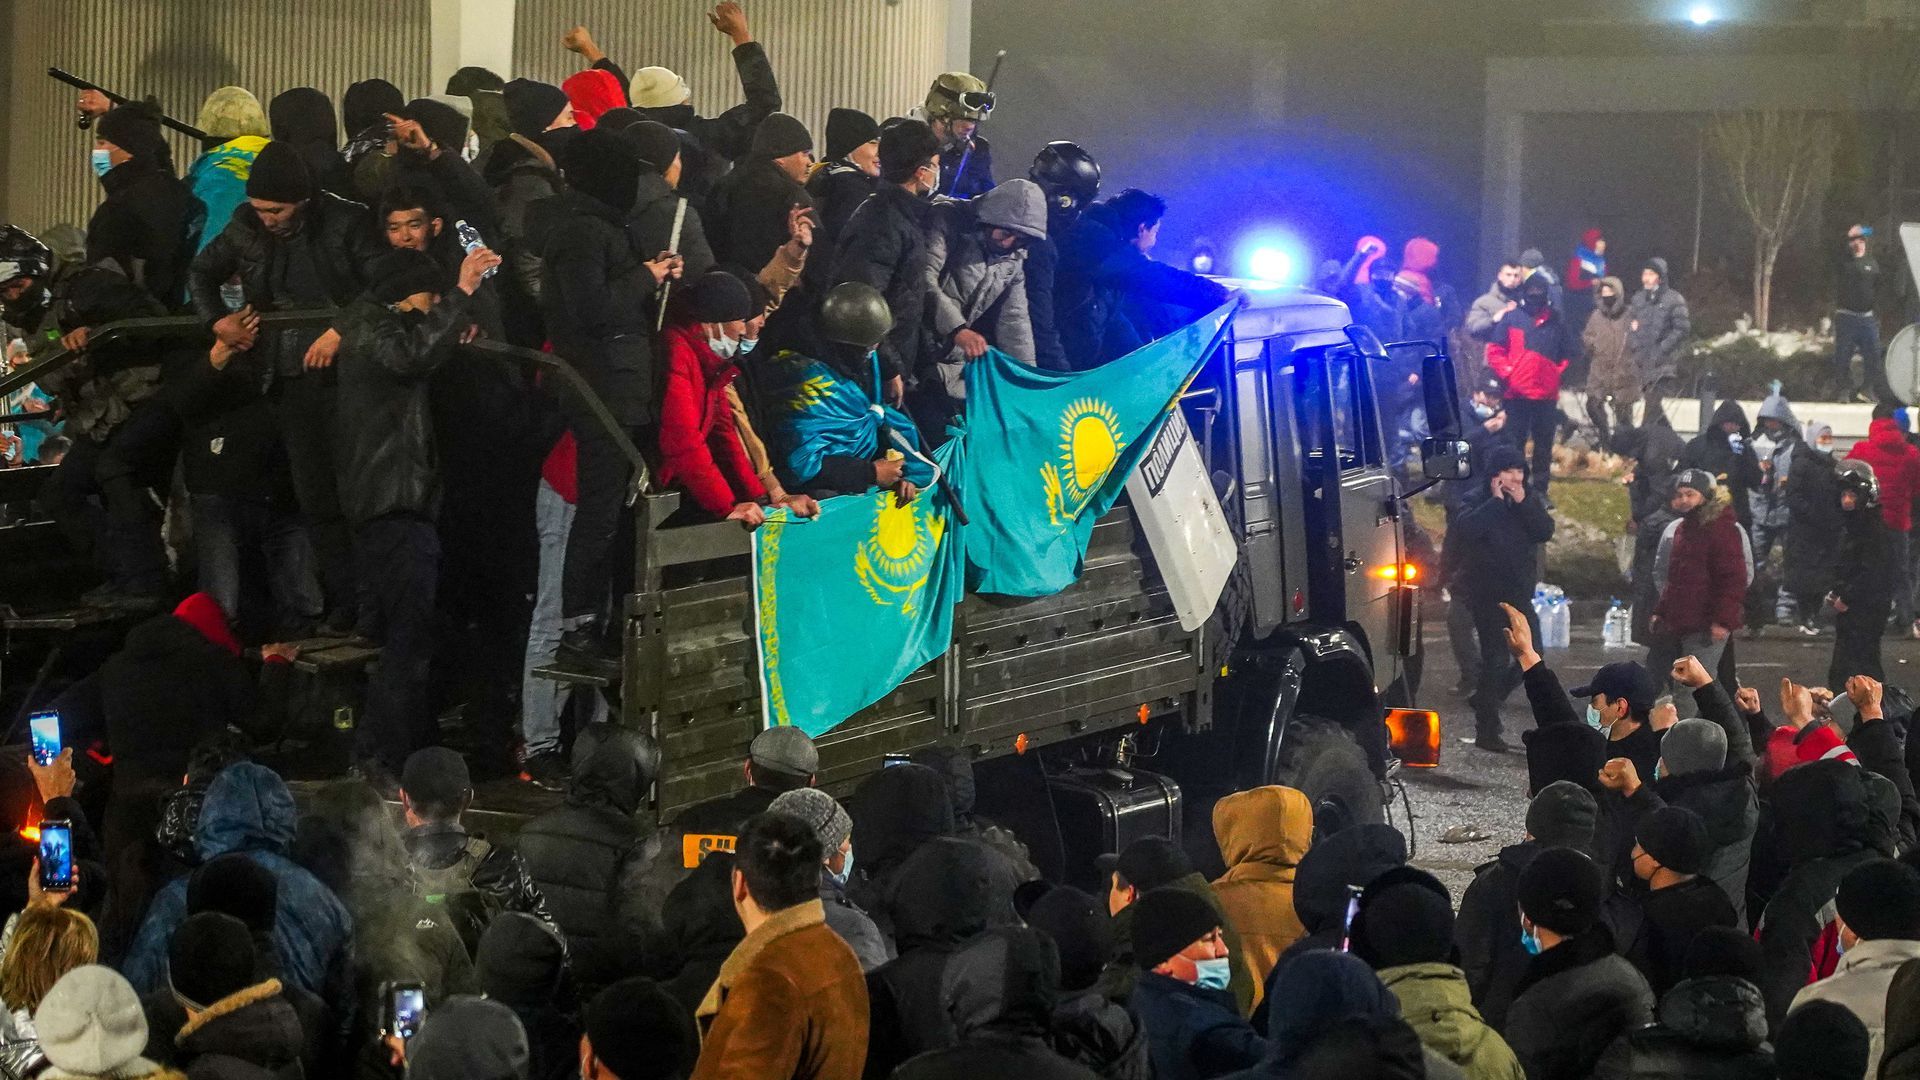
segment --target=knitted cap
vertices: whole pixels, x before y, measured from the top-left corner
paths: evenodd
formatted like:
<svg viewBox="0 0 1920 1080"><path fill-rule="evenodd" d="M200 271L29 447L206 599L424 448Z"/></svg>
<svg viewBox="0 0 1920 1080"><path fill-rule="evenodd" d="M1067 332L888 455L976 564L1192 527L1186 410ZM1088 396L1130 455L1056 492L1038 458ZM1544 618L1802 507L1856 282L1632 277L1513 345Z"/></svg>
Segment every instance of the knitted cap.
<svg viewBox="0 0 1920 1080"><path fill-rule="evenodd" d="M1448 962L1454 953L1454 915L1451 899L1444 885L1427 872L1407 865L1390 870L1365 887L1353 929L1352 952L1377 970L1411 964Z"/></svg>
<svg viewBox="0 0 1920 1080"><path fill-rule="evenodd" d="M1598 812L1596 799L1589 790L1571 781L1561 780L1552 783L1535 795L1526 812L1526 832L1543 847L1569 847L1583 850L1591 846Z"/></svg>
<svg viewBox="0 0 1920 1080"><path fill-rule="evenodd" d="M566 93L560 87L520 77L508 83L503 91L512 130L516 134L532 137L544 132L570 103Z"/></svg>
<svg viewBox="0 0 1920 1080"><path fill-rule="evenodd" d="M1835 905L1841 919L1863 940L1897 939L1902 940L1920 939L1920 871L1905 863L1889 859L1876 859L1857 866L1844 876L1838 888Z"/></svg>
<svg viewBox="0 0 1920 1080"><path fill-rule="evenodd" d="M726 272L715 270L704 274L693 283L688 295L689 309L694 319L703 323L722 323L742 321L752 317L751 299L745 287L738 278Z"/></svg>
<svg viewBox="0 0 1920 1080"><path fill-rule="evenodd" d="M1694 811L1676 805L1662 806L1643 817L1636 832L1636 838L1642 850L1664 868L1680 874L1699 874L1713 850L1711 839L1704 822Z"/></svg>
<svg viewBox="0 0 1920 1080"><path fill-rule="evenodd" d="M1781 1023L1774 1036L1775 1062L1779 1077L1795 1080L1858 1080L1866 1074L1870 1055L1870 1036L1863 1022L1847 1007L1831 1000L1816 999L1796 1008Z"/></svg>
<svg viewBox="0 0 1920 1080"><path fill-rule="evenodd" d="M774 799L769 808L772 812L786 814L805 822L820 841L824 853L829 856L837 852L852 832L852 819L842 805L825 791L815 788L802 788L783 793Z"/></svg>
<svg viewBox="0 0 1920 1080"><path fill-rule="evenodd" d="M436 746L417 750L406 759L402 769L401 786L412 802L419 803L433 803L448 805L459 802L472 788L472 781L464 758L450 747ZM419 252L406 252L431 261L431 257ZM420 265L417 260L406 260L413 266Z"/></svg>
<svg viewBox="0 0 1920 1080"><path fill-rule="evenodd" d="M631 76L628 96L634 107L643 109L666 108L683 104L691 98L691 89L682 78L669 69L658 66L649 66L639 70Z"/></svg>
<svg viewBox="0 0 1920 1080"><path fill-rule="evenodd" d="M1521 874L1517 888L1518 903L1523 914L1535 924L1562 935L1575 935L1590 929L1598 918L1605 891L1602 873L1592 859L1582 852L1569 848L1552 848L1538 854Z"/></svg>
<svg viewBox="0 0 1920 1080"><path fill-rule="evenodd" d="M652 979L634 976L606 987L593 998L585 1011L584 1030L593 1055L618 1077L676 1077L689 1075L699 1055L700 1043L694 1021L684 1005Z"/></svg>
<svg viewBox="0 0 1920 1080"><path fill-rule="evenodd" d="M128 1068L136 1063L145 1063L139 1056L147 1044L148 1026L138 995L123 976L101 965L84 965L67 972L50 988L33 1017L41 1049L55 1069L83 1076L109 1076L124 1071L144 1076L149 1069Z"/></svg>
<svg viewBox="0 0 1920 1080"><path fill-rule="evenodd" d="M97 119L95 126L96 135L139 159L155 160L163 157L168 150L161 133L157 112L149 105L142 103L130 103L115 107Z"/></svg>
<svg viewBox="0 0 1920 1080"><path fill-rule="evenodd" d="M308 201L317 194L317 189L306 162L292 143L270 142L261 150L253 161L245 189L247 196L277 203L295 204Z"/></svg>
<svg viewBox="0 0 1920 1080"><path fill-rule="evenodd" d="M218 912L239 919L253 935L263 935L271 932L276 924L277 880L271 872L244 853L229 852L204 863L189 875L186 896L186 909L189 915L205 912Z"/></svg>
<svg viewBox="0 0 1920 1080"><path fill-rule="evenodd" d="M219 912L207 911L187 917L175 930L168 951L168 978L175 996L182 1004L199 1011L255 983L256 957L249 928L237 918Z"/></svg>
<svg viewBox="0 0 1920 1080"><path fill-rule="evenodd" d="M1665 775L1675 776L1718 771L1726 765L1727 739L1725 731L1718 723L1702 718L1693 718L1681 721L1668 730L1660 743L1660 758L1665 764Z"/></svg>
<svg viewBox="0 0 1920 1080"><path fill-rule="evenodd" d="M1054 941L1060 957L1062 988L1068 991L1085 989L1097 980L1112 951L1113 923L1105 902L1071 886L1059 886L1051 889L1033 903L1026 917L1027 924L1045 933Z"/></svg>
<svg viewBox="0 0 1920 1080"><path fill-rule="evenodd" d="M1221 926L1222 918L1202 897L1180 888L1164 888L1150 891L1134 905L1131 932L1135 963L1141 970L1151 970Z"/></svg>
<svg viewBox="0 0 1920 1080"><path fill-rule="evenodd" d="M403 116L419 123L424 133L445 152L459 154L465 144L470 125L469 118L450 104L429 98L423 98L407 103Z"/></svg>
<svg viewBox="0 0 1920 1080"><path fill-rule="evenodd" d="M848 108L832 108L828 116L825 133L826 159L832 161L842 160L855 149L868 142L877 141L880 135L880 125L869 115L859 110Z"/></svg>
<svg viewBox="0 0 1920 1080"><path fill-rule="evenodd" d="M523 1080L529 1073L529 1045L522 1022L509 1007L497 1001L463 995L448 999L431 1009L407 1048L406 1080Z"/></svg>
<svg viewBox="0 0 1920 1080"><path fill-rule="evenodd" d="M1683 961L1684 978L1699 978L1720 976L1744 979L1757 987L1763 984L1765 973L1765 958L1761 946L1751 935L1731 927L1716 926L1700 929L1686 949Z"/></svg>
<svg viewBox="0 0 1920 1080"><path fill-rule="evenodd" d="M755 157L776 158L799 152L812 152L814 145L813 140L806 128L798 119L788 114L776 112L766 117L755 130L750 152Z"/></svg>
<svg viewBox="0 0 1920 1080"><path fill-rule="evenodd" d="M420 293L439 293L445 288L447 275L436 260L425 252L409 249L393 249L374 259L368 270L370 282L368 294L375 302L393 304ZM457 802L464 788L447 797L442 793L458 781L466 766L457 753L443 747L429 749L443 751L461 766L457 772L449 765L424 766L416 771L410 758L406 775L409 782L402 784L416 802L438 802L444 805Z"/></svg>
<svg viewBox="0 0 1920 1080"><path fill-rule="evenodd" d="M644 120L616 129L634 150L644 167L655 173L664 174L681 151L679 138L672 128L658 122ZM603 127L613 127L607 122L612 113L603 118Z"/></svg>

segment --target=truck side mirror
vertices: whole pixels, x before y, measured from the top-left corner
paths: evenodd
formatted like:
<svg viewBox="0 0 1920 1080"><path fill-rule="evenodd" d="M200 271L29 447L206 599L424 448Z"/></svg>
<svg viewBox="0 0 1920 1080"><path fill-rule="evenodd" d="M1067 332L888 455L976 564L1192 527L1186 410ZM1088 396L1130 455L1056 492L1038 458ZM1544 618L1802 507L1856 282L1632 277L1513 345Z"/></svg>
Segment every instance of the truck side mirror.
<svg viewBox="0 0 1920 1080"><path fill-rule="evenodd" d="M1435 439L1448 440L1458 439L1462 433L1455 369L1443 347L1427 352L1423 360L1421 379L1429 432Z"/></svg>
<svg viewBox="0 0 1920 1080"><path fill-rule="evenodd" d="M1368 326L1355 323L1347 326L1344 332L1348 340L1360 355L1371 361L1384 361L1388 359L1387 350L1376 334Z"/></svg>
<svg viewBox="0 0 1920 1080"><path fill-rule="evenodd" d="M1471 445L1465 441L1453 438L1428 437L1422 441L1421 454L1422 473L1425 478L1432 481L1465 480L1471 476Z"/></svg>
<svg viewBox="0 0 1920 1080"><path fill-rule="evenodd" d="M1900 403L1910 407L1920 404L1920 328L1909 326L1899 331L1888 345L1882 359L1885 384Z"/></svg>

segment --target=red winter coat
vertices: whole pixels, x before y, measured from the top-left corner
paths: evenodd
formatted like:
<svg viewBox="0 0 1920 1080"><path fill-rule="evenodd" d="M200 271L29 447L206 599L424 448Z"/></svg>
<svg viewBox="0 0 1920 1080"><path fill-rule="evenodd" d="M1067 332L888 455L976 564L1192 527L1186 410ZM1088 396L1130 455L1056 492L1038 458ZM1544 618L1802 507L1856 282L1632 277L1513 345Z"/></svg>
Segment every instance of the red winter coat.
<svg viewBox="0 0 1920 1080"><path fill-rule="evenodd" d="M701 324L682 324L668 327L662 339L666 352L666 371L659 439L662 460L660 481L684 489L701 508L722 518L739 502L763 502L768 498L736 429L726 390L739 372L733 362L720 360L708 347Z"/></svg>
<svg viewBox="0 0 1920 1080"><path fill-rule="evenodd" d="M1660 620L1660 629L1675 636L1707 633L1715 624L1735 631L1743 625L1744 598L1748 587L1746 556L1738 520L1724 492L1683 520L1677 530L1670 549L1666 585L1652 614Z"/></svg>
<svg viewBox="0 0 1920 1080"><path fill-rule="evenodd" d="M1907 442L1900 426L1889 417L1871 421L1868 440L1855 444L1847 458L1866 461L1873 470L1880 486L1880 502L1883 518L1889 528L1902 533L1910 531L1912 502L1920 495L1920 451Z"/></svg>
<svg viewBox="0 0 1920 1080"><path fill-rule="evenodd" d="M1562 375L1572 357L1578 354L1580 346L1577 334L1569 331L1567 321L1549 307L1536 316L1522 308L1514 308L1497 326L1487 349L1487 366L1506 384L1506 397L1540 401L1557 400Z"/></svg>

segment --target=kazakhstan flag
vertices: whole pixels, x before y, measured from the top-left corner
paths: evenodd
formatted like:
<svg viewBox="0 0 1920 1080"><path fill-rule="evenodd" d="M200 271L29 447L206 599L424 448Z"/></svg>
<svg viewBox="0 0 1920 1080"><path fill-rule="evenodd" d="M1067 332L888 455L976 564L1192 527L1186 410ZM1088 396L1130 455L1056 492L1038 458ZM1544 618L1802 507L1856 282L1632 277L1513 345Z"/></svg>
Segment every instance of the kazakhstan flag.
<svg viewBox="0 0 1920 1080"><path fill-rule="evenodd" d="M994 349L967 365L967 452L964 472L955 475L970 522L965 532L969 588L978 592L1020 597L1046 596L1066 588L1079 576L1094 525L1113 505L1155 434L1198 368L1223 335L1238 301L1225 305L1187 327L1100 368L1074 373L1056 373L1029 367Z"/></svg>
<svg viewBox="0 0 1920 1080"><path fill-rule="evenodd" d="M754 588L762 697L767 725L793 725L817 737L892 691L914 671L949 648L954 607L965 594L962 543L945 484L936 484L902 507L888 490L823 500L814 520L793 520L785 510L769 511L766 523L753 534ZM957 439L942 447L933 457L944 472L962 453Z"/></svg>

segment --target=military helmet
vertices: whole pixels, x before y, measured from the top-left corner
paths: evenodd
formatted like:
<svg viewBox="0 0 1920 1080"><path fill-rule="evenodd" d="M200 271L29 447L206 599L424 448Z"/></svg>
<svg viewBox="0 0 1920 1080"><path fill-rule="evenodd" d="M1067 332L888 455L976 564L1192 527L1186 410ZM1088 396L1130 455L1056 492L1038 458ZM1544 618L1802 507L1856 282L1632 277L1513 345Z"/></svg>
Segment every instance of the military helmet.
<svg viewBox="0 0 1920 1080"><path fill-rule="evenodd" d="M1877 477L1868 463L1858 459L1846 459L1836 463L1837 480L1842 491L1853 491L1861 506L1874 507L1879 503L1880 487Z"/></svg>
<svg viewBox="0 0 1920 1080"><path fill-rule="evenodd" d="M829 341L870 349L874 348L893 329L894 321L891 311L883 295L869 284L848 282L831 289L822 302L819 324L822 335Z"/></svg>
<svg viewBox="0 0 1920 1080"><path fill-rule="evenodd" d="M1098 193L1101 179L1101 167L1086 151L1076 144L1068 141L1054 141L1042 148L1030 167L1029 177L1043 188L1051 208L1076 209L1091 203Z"/></svg>
<svg viewBox="0 0 1920 1080"><path fill-rule="evenodd" d="M950 72L942 74L935 79L928 93L924 108L929 119L983 121L995 106L994 96L980 79L966 72Z"/></svg>
<svg viewBox="0 0 1920 1080"><path fill-rule="evenodd" d="M0 285L22 278L34 278L44 283L52 273L53 255L49 247L36 236L17 226L8 224L0 227Z"/></svg>

